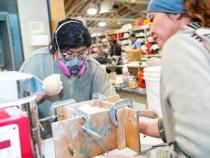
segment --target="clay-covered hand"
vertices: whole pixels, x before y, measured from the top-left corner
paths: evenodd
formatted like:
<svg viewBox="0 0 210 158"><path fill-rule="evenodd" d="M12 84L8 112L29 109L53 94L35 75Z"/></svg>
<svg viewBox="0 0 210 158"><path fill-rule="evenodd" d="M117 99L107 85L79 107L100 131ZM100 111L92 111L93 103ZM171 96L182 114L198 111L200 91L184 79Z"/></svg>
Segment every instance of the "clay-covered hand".
<svg viewBox="0 0 210 158"><path fill-rule="evenodd" d="M53 74L47 77L43 80L43 87L45 90L46 95L51 96L53 96L60 93L63 88L60 75L58 74Z"/></svg>

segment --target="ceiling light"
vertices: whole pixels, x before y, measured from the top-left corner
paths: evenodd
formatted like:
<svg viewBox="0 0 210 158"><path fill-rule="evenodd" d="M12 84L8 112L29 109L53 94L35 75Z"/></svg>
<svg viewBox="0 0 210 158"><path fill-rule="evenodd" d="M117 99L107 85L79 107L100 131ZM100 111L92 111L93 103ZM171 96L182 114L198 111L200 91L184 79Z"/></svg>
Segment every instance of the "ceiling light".
<svg viewBox="0 0 210 158"><path fill-rule="evenodd" d="M106 25L106 23L102 21L103 22L99 22L98 25L101 27L105 27Z"/></svg>
<svg viewBox="0 0 210 158"><path fill-rule="evenodd" d="M87 14L91 15L95 15L98 11L98 8L94 5L90 5L88 9L87 10Z"/></svg>

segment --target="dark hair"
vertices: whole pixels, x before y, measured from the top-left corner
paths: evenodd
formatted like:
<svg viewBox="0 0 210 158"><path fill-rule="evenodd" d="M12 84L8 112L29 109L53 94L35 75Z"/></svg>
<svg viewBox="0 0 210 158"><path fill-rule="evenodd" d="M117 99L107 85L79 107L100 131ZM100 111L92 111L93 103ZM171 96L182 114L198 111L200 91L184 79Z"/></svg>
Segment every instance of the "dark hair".
<svg viewBox="0 0 210 158"><path fill-rule="evenodd" d="M135 33L131 33L130 36L131 37L135 38L135 36L136 38Z"/></svg>
<svg viewBox="0 0 210 158"><path fill-rule="evenodd" d="M91 38L90 34L88 30L83 24L80 20L79 20L67 18L59 22L57 28L54 34L54 36L49 46L49 50L51 54L53 54L58 50L58 46L62 52L63 49L64 50L71 48L77 48L81 46L83 46L90 47L91 43ZM56 37L57 39L57 44L56 41Z"/></svg>
<svg viewBox="0 0 210 158"><path fill-rule="evenodd" d="M112 42L113 44L117 44L117 40L115 39L113 39Z"/></svg>
<svg viewBox="0 0 210 158"><path fill-rule="evenodd" d="M185 0L185 8L187 12L188 16L190 16L191 17L193 21L198 21L202 23L200 24L204 27L210 27L210 6L209 2L210 2L209 0Z"/></svg>

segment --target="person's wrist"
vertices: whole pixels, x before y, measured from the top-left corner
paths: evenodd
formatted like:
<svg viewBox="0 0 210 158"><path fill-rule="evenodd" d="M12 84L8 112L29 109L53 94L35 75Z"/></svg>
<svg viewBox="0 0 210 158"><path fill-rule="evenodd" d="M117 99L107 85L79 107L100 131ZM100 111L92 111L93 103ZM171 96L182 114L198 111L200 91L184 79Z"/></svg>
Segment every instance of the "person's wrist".
<svg viewBox="0 0 210 158"><path fill-rule="evenodd" d="M139 124L139 133L141 133L145 134L147 130L147 126L146 123L140 121Z"/></svg>
<svg viewBox="0 0 210 158"><path fill-rule="evenodd" d="M45 99L47 96L46 92L38 92L40 93L36 93L36 102L38 103Z"/></svg>

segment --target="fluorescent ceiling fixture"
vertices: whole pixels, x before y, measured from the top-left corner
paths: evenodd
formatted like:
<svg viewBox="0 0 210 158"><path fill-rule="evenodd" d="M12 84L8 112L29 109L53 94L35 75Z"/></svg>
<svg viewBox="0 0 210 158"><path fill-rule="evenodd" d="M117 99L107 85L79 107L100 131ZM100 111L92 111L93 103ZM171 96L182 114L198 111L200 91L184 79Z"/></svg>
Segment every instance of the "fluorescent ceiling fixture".
<svg viewBox="0 0 210 158"><path fill-rule="evenodd" d="M114 3L110 0L105 0L101 3L100 8L100 13L105 13L112 9L112 3Z"/></svg>
<svg viewBox="0 0 210 158"><path fill-rule="evenodd" d="M101 27L105 27L106 25L106 23L104 22L100 22L97 24Z"/></svg>
<svg viewBox="0 0 210 158"><path fill-rule="evenodd" d="M98 10L97 7L93 6L89 7L87 10L87 14L91 15L95 15L96 14Z"/></svg>
<svg viewBox="0 0 210 158"><path fill-rule="evenodd" d="M100 13L115 12L119 9L119 5L118 5L113 1L115 0L106 0L102 1L102 3L100 5Z"/></svg>

